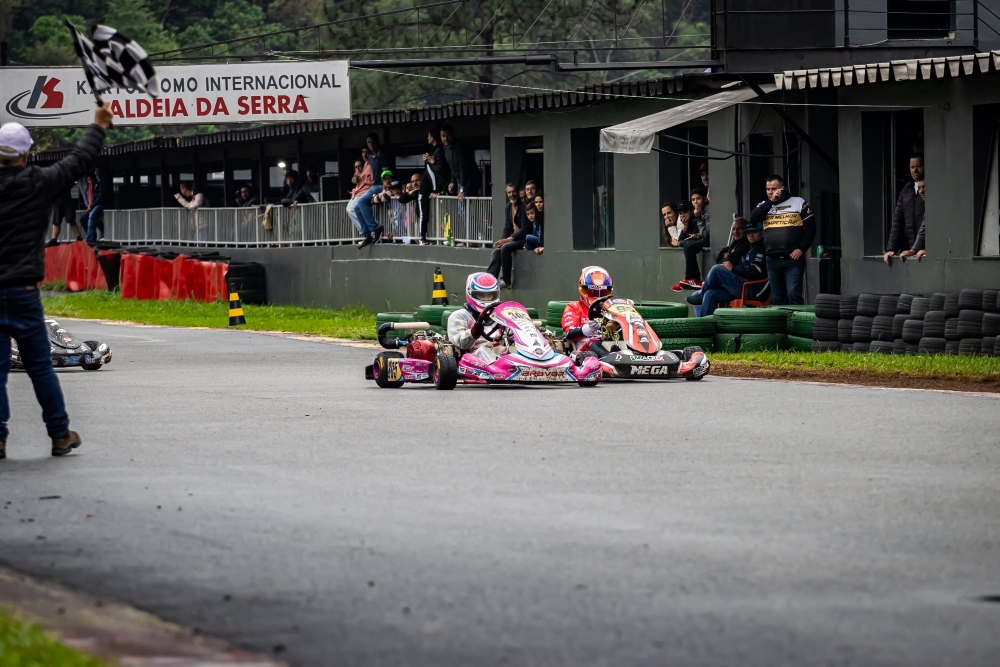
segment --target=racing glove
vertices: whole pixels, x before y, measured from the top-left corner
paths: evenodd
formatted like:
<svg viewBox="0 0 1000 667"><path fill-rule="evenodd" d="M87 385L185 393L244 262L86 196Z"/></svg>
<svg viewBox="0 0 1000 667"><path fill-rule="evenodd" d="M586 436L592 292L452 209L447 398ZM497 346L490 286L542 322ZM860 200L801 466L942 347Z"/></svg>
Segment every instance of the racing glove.
<svg viewBox="0 0 1000 667"><path fill-rule="evenodd" d="M470 328L470 332L474 340L482 337L484 333L484 323L478 319Z"/></svg>
<svg viewBox="0 0 1000 667"><path fill-rule="evenodd" d="M581 330L584 336L589 337L594 336L598 334L600 330L600 324L595 320L589 320L585 322L581 328Z"/></svg>

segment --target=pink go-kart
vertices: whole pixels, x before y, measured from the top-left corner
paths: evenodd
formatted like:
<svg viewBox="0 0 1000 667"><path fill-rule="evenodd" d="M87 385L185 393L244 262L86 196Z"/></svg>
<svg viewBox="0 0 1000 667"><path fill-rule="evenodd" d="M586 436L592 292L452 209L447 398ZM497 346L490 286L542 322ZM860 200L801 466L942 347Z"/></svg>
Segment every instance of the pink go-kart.
<svg viewBox="0 0 1000 667"><path fill-rule="evenodd" d="M379 353L372 364L365 369L366 377L382 388L400 388L406 383L433 383L437 389L453 389L459 381L470 384L553 383L576 383L582 387L593 387L602 379L602 364L594 357L574 358L555 352L539 327L541 323L532 320L526 309L519 303L508 301L486 308L479 318L485 325L485 337L494 342L498 357L493 363L488 363L475 354L461 352L443 336L432 331L428 322L384 323L378 330L379 343L388 350L405 349L405 355L394 351ZM395 340L385 337L390 330L414 332Z"/></svg>

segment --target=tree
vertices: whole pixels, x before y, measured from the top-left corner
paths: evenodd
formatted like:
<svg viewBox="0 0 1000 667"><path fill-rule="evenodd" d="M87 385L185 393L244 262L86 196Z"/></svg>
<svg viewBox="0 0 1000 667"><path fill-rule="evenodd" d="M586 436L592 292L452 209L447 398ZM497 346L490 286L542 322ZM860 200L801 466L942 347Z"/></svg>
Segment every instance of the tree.
<svg viewBox="0 0 1000 667"><path fill-rule="evenodd" d="M104 22L120 31L125 35L139 43L148 53L152 53L176 48L176 43L173 37L162 25L150 8L147 0L115 0L107 6Z"/></svg>

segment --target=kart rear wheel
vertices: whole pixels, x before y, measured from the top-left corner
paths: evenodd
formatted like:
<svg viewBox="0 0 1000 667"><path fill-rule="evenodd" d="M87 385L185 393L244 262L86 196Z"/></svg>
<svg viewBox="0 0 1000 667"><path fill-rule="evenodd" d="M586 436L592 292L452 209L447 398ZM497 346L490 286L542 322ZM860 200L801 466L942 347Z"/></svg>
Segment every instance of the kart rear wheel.
<svg viewBox="0 0 1000 667"><path fill-rule="evenodd" d="M457 384L458 378L458 373L457 362L452 355L443 354L438 354L433 365L432 375L433 382L437 390L453 390Z"/></svg>
<svg viewBox="0 0 1000 667"><path fill-rule="evenodd" d="M99 370L103 367L103 363L93 363L89 364L81 364L82 368L87 371L95 371Z"/></svg>
<svg viewBox="0 0 1000 667"><path fill-rule="evenodd" d="M698 381L702 380L705 376L705 375L694 376L688 375L690 376L685 376L685 380L690 381Z"/></svg>
<svg viewBox="0 0 1000 667"><path fill-rule="evenodd" d="M703 350L700 346L694 345L688 346L683 349L682 358L683 361L689 361L695 353L703 353Z"/></svg>
<svg viewBox="0 0 1000 667"><path fill-rule="evenodd" d="M373 363L372 372L377 386L381 388L399 388L403 386L405 382L401 379L397 380L389 380L389 359L398 359L404 356L398 352L382 352L377 355Z"/></svg>

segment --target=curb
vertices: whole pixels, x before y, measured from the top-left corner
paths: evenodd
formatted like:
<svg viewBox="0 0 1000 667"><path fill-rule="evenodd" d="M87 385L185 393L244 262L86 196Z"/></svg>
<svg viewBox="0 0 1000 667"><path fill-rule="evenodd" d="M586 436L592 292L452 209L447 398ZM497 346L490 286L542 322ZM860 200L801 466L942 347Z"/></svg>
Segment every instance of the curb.
<svg viewBox="0 0 1000 667"><path fill-rule="evenodd" d="M121 603L73 591L57 584L41 581L0 567L0 606L12 609L26 621L36 623L48 631L54 632L65 645L110 662L131 667L225 667L284 667L282 663L232 647L221 640L200 635L196 631L163 621L152 615Z"/></svg>

